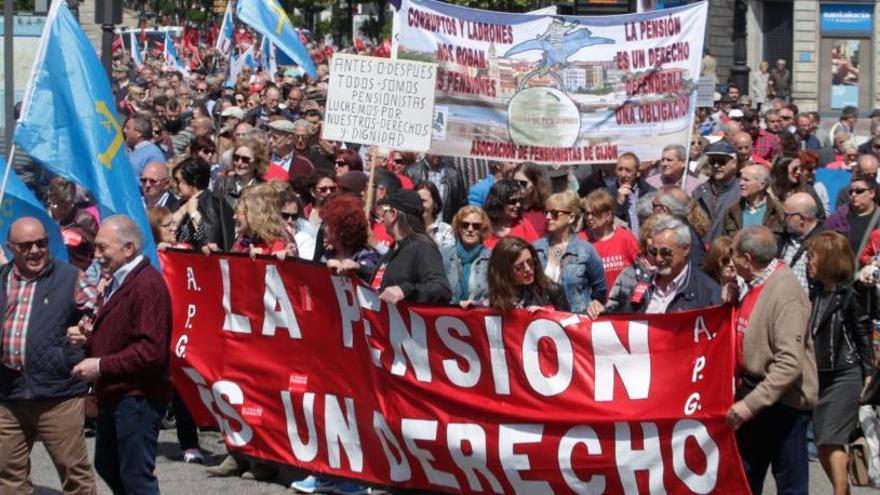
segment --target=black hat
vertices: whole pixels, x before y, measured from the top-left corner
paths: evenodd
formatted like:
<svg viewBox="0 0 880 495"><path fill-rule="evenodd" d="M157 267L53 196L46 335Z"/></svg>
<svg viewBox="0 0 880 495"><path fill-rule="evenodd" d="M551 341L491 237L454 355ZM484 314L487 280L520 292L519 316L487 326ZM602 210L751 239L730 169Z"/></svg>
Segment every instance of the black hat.
<svg viewBox="0 0 880 495"><path fill-rule="evenodd" d="M401 189L380 201L379 205L387 205L400 211L401 212L419 215L423 215L423 203L420 195L412 190Z"/></svg>
<svg viewBox="0 0 880 495"><path fill-rule="evenodd" d="M703 154L708 155L716 155L730 157L736 157L736 151L730 143L723 139L711 144L710 144L704 149Z"/></svg>
<svg viewBox="0 0 880 495"><path fill-rule="evenodd" d="M869 114L869 118L876 118L880 117L880 109L875 109Z"/></svg>

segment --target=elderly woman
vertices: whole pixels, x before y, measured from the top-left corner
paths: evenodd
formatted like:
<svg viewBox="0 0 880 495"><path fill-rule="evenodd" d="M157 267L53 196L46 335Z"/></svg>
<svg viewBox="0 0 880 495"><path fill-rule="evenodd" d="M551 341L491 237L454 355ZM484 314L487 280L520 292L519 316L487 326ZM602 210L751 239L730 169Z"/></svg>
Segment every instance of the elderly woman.
<svg viewBox="0 0 880 495"><path fill-rule="evenodd" d="M601 259L591 243L573 234L573 230L580 220L580 198L571 190L551 195L545 202L548 235L534 242L541 268L549 280L558 284L564 289L570 311L577 313L586 313L592 316L597 316L603 308L607 294L605 275Z"/></svg>
<svg viewBox="0 0 880 495"><path fill-rule="evenodd" d="M638 240L629 230L615 224L615 210L617 206L615 199L606 191L600 189L592 192L586 196L582 202L587 230L580 232L581 237L591 242L602 260L607 288L611 287L621 272L635 262L638 256L639 248Z"/></svg>
<svg viewBox="0 0 880 495"><path fill-rule="evenodd" d="M233 152L232 159L232 169L228 171L226 176L218 181L214 190L216 194L225 199L231 208L236 208L239 201L242 190L250 186L264 182L263 177L269 166L269 156L267 148L262 141L250 138L243 138Z"/></svg>
<svg viewBox="0 0 880 495"><path fill-rule="evenodd" d="M533 311L547 307L560 311L569 311L569 305L564 291L559 285L548 278L540 268L538 256L534 246L517 237L506 237L498 242L490 256L488 281L489 305L501 313L516 308L523 308Z"/></svg>
<svg viewBox="0 0 880 495"><path fill-rule="evenodd" d="M233 211L224 199L211 193L208 189L210 178L210 165L201 158L192 157L182 160L174 169L172 175L177 187L178 194L184 204L173 213L174 220L178 226L176 241L189 244L195 249L201 249L209 244L215 244L220 250L227 251L232 247L235 234L234 226L232 221Z"/></svg>
<svg viewBox="0 0 880 495"><path fill-rule="evenodd" d="M454 245L455 241L452 227L438 218L443 209L443 203L437 188L431 181L425 181L415 185L415 190L422 199L424 211L423 215L425 222L427 233L433 238L439 249L443 250Z"/></svg>
<svg viewBox="0 0 880 495"><path fill-rule="evenodd" d="M443 266L453 292L452 303L467 307L473 304L484 305L488 292L488 266L491 250L483 245L484 239L489 233L489 219L483 210L478 207L468 205L461 208L453 218L452 227L456 240L455 245L442 250Z"/></svg>
<svg viewBox="0 0 880 495"><path fill-rule="evenodd" d="M819 381L819 399L813 412L819 459L832 485L834 495L848 494L847 469L848 458L846 448L858 421L859 396L864 384L872 377L874 371L871 341L871 316L865 304L867 294L862 285L852 281L855 264L854 254L848 239L839 233L827 231L817 234L806 241L807 253L807 275L814 283L810 292L812 309L809 326L813 338Z"/></svg>
<svg viewBox="0 0 880 495"><path fill-rule="evenodd" d="M525 199L522 189L515 180L504 179L496 182L492 185L484 205L484 209L491 222L492 235L484 241L487 247L493 248L500 239L510 236L515 236L532 243L540 237L531 223L522 219L522 210Z"/></svg>

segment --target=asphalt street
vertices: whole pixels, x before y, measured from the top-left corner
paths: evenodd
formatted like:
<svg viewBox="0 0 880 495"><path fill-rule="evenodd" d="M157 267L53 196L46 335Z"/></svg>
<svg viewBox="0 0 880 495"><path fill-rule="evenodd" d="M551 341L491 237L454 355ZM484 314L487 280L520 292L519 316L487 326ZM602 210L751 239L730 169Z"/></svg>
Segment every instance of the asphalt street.
<svg viewBox="0 0 880 495"><path fill-rule="evenodd" d="M186 464L181 461L181 454L173 429L161 432L157 465L157 470L162 493L171 495L218 494L250 495L255 494L293 494L288 488L290 482L305 475L300 471L292 470L280 474L271 482L259 482L233 478L212 478L207 475L203 466L196 464ZM35 446L32 458L32 478L37 490L36 495L50 495L61 494L59 480L44 447L40 444ZM201 435L202 447L208 455L206 460L210 465L222 462L225 450L217 433L205 432ZM826 495L830 493L830 486L818 462L810 462L810 495ZM852 491L853 495L878 495L880 491L872 488L856 487ZM764 489L764 494L775 494L776 490L769 478ZM109 488L99 481L99 494L111 495ZM89 439L89 445L93 450L93 439ZM385 491L374 490L377 495Z"/></svg>

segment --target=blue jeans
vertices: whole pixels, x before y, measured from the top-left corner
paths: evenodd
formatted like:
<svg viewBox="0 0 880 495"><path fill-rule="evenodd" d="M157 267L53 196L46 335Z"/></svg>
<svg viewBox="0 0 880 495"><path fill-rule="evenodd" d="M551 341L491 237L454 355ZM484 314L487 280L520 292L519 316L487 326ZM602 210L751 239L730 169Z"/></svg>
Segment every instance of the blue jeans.
<svg viewBox="0 0 880 495"><path fill-rule="evenodd" d="M764 409L737 431L737 443L752 493L761 494L768 467L772 467L772 471L779 495L808 495L809 464L807 452L806 433L809 416L808 411L801 411L781 404L777 404Z"/></svg>
<svg viewBox="0 0 880 495"><path fill-rule="evenodd" d="M159 494L159 484L154 472L160 421L164 415L167 404L152 402L141 397L126 397L113 407L102 407L98 413L95 447L95 469L115 495Z"/></svg>

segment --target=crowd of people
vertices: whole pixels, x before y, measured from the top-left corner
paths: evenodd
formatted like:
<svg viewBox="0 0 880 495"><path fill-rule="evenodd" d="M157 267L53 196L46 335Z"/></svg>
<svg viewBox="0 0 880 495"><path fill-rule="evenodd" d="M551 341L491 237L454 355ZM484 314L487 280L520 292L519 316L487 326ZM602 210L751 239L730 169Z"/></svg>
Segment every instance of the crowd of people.
<svg viewBox="0 0 880 495"><path fill-rule="evenodd" d="M871 138L863 144L852 140L859 111L846 107L828 136L819 136L819 113L803 112L777 94L759 109L735 85L728 85L714 107L698 109L690 145L669 143L656 163L625 152L613 163L578 168L552 168L531 163L488 162L488 176L474 177L475 164L449 157L329 141L321 138L331 48L316 42L310 52L318 67L315 79L292 66L272 76L245 69L234 82L226 80L223 60L207 48L189 79L162 69L160 59L150 56L138 67L124 54L116 54L113 75L131 166L139 182L158 249L181 249L316 261L375 288L383 301L511 310L556 310L598 316L619 313L661 313L701 309L726 303L736 306L737 398L729 413L752 491L760 494L770 464L781 493L808 493L808 436L837 495L848 493L846 447L858 423L859 404L876 370L873 327L880 260L880 192L877 177L880 149L880 111L871 112ZM130 483L154 487L155 442L101 436L101 430L139 429L153 435L166 402L172 403L184 462L204 462L196 427L184 404L168 385L146 379L158 370L167 377L167 337L150 336L135 358L124 341L96 342L82 323L69 333L72 344L52 358L76 364L88 353L104 361L81 361L66 377L23 366L18 319L45 290L67 290L75 296L48 325L60 327L93 313L100 294L129 294L118 287L137 274L139 293L154 289L155 275L144 268L141 239L128 219L113 217L100 224L87 192L59 176L43 182L35 173L32 183L61 227L72 268L48 258L44 229L32 219L20 219L8 237L14 260L1 271L6 289L0 385L0 431L16 430L18 439L0 435L0 487L17 490L29 485L27 455L9 450L38 434L46 441L45 427L28 420L29 409L3 406L25 402L28 393L61 403L85 394L84 381L97 380L106 401L98 416L100 447L94 463L100 475L121 494ZM268 479L276 475L273 466L233 454L209 471L212 475ZM55 454L67 493L93 482L87 457ZM369 493L369 486L313 475L292 484L300 492ZM817 168L849 170L848 185L833 192L815 177ZM119 310L106 326L144 318ZM148 418L147 425L132 425L124 416L134 411ZM30 378L51 382L36 392L25 383ZM378 163L371 183L368 163ZM31 332L26 340L47 339Z"/></svg>

